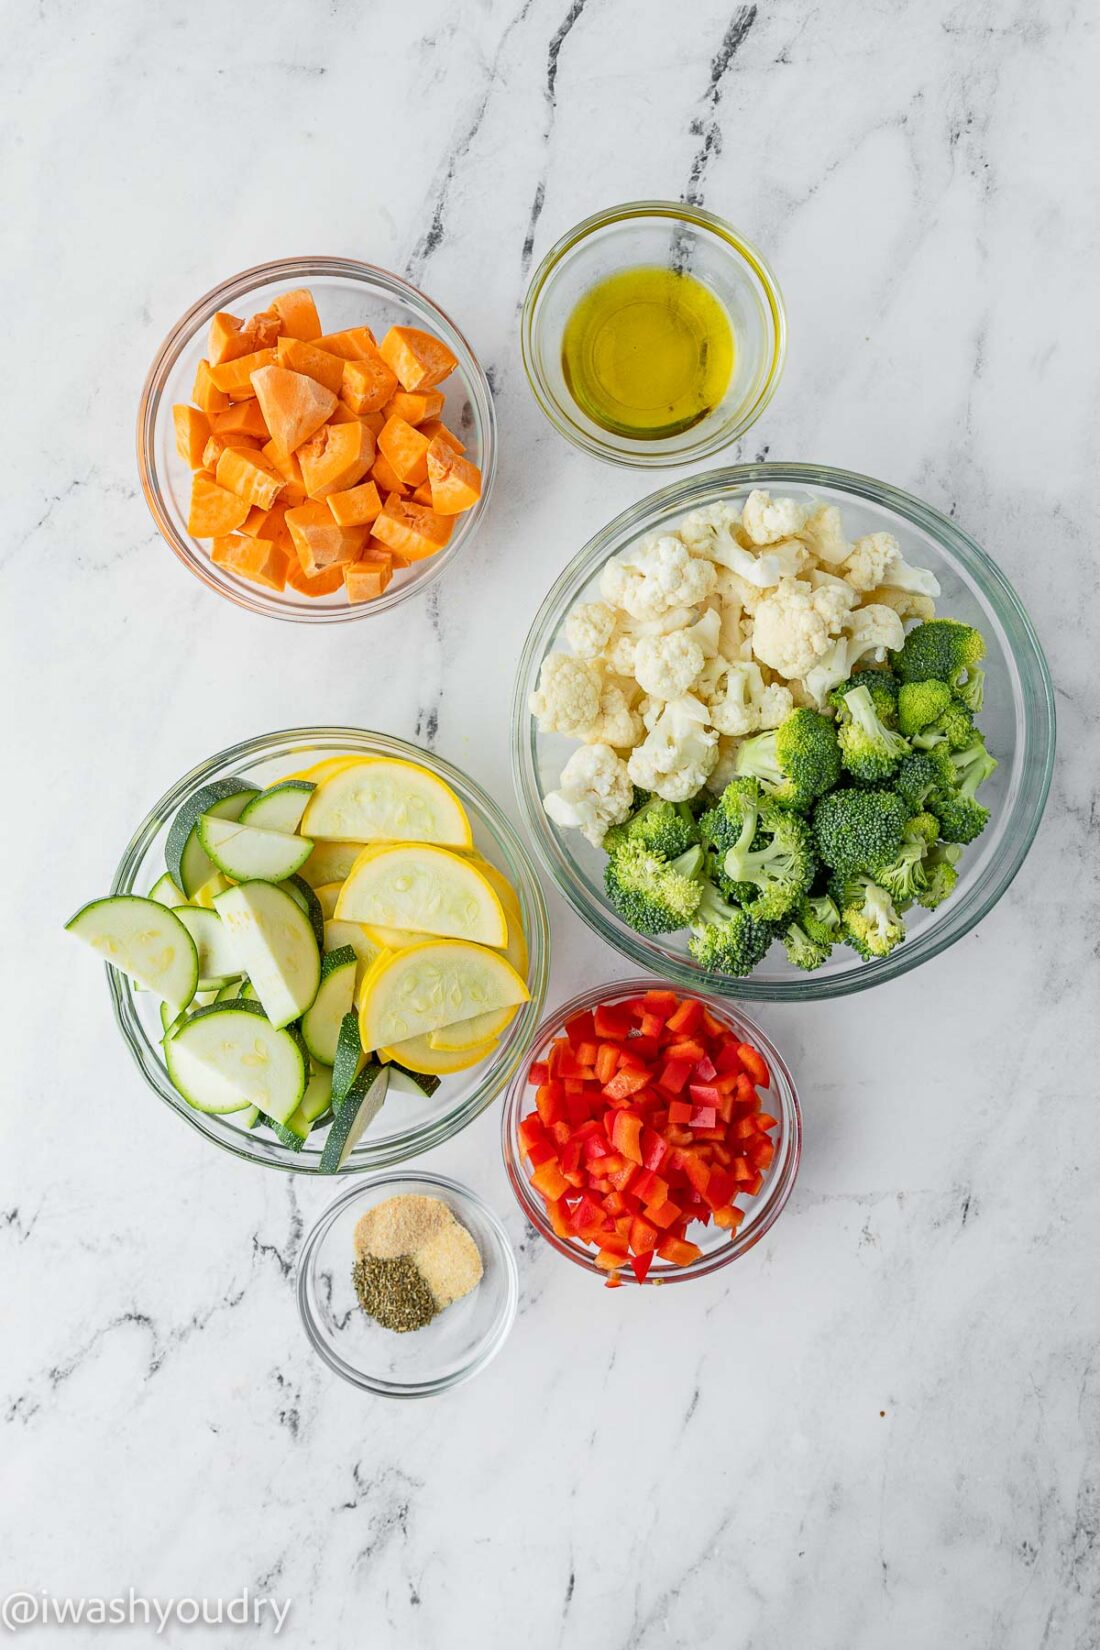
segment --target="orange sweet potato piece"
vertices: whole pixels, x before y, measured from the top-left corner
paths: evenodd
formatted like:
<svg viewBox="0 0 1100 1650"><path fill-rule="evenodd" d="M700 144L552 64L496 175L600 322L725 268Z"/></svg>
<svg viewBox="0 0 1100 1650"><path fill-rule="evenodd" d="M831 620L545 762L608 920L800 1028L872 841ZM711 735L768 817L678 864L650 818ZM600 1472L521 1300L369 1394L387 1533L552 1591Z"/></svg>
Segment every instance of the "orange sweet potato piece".
<svg viewBox="0 0 1100 1650"><path fill-rule="evenodd" d="M280 503L290 506L304 502L306 495L299 464L295 455L281 453L273 441L269 441L261 449L264 457L283 479L284 487L280 497Z"/></svg>
<svg viewBox="0 0 1100 1650"><path fill-rule="evenodd" d="M205 414L196 407L177 403L172 410L177 450L181 458L193 469L201 468L203 460L203 451L210 434L210 424Z"/></svg>
<svg viewBox="0 0 1100 1650"><path fill-rule="evenodd" d="M346 360L365 359L377 353L377 344L375 336L368 326L359 326L323 336L315 340L317 347Z"/></svg>
<svg viewBox="0 0 1100 1650"><path fill-rule="evenodd" d="M355 486L369 470L375 455L373 437L362 423L354 419L348 423L326 424L298 449L296 456L299 461L305 488L310 498L320 498Z"/></svg>
<svg viewBox="0 0 1100 1650"><path fill-rule="evenodd" d="M433 510L444 515L457 515L473 506L481 495L482 481L480 469L456 452L444 441L438 438L430 444L427 454L427 470L431 489Z"/></svg>
<svg viewBox="0 0 1100 1650"><path fill-rule="evenodd" d="M288 585L300 592L314 598L329 595L343 588L343 569L345 564L337 563L312 576L306 574L302 569L296 555L291 555L287 578Z"/></svg>
<svg viewBox="0 0 1100 1650"><path fill-rule="evenodd" d="M374 481L368 481L349 489L328 494L327 503L334 520L340 525L351 526L368 525L382 510L382 501Z"/></svg>
<svg viewBox="0 0 1100 1650"><path fill-rule="evenodd" d="M235 533L248 515L249 505L235 494L199 472L193 480L187 530L194 536L201 538L221 536Z"/></svg>
<svg viewBox="0 0 1100 1650"><path fill-rule="evenodd" d="M355 561L364 547L367 535L366 527L342 526L336 523L324 501L310 500L287 511L285 518L302 571L311 577L334 564Z"/></svg>
<svg viewBox="0 0 1100 1650"><path fill-rule="evenodd" d="M280 295L272 301L271 309L279 318L282 328L282 336L306 342L310 342L320 338L322 330L314 299L309 289L299 288Z"/></svg>
<svg viewBox="0 0 1100 1650"><path fill-rule="evenodd" d="M246 400L235 402L226 409L213 415L210 428L216 435L246 435L263 443L269 439L269 432L256 399L252 397Z"/></svg>
<svg viewBox="0 0 1100 1650"><path fill-rule="evenodd" d="M466 449L461 439L444 424L436 419L428 419L420 426L422 433L431 440L442 439L458 453L464 453Z"/></svg>
<svg viewBox="0 0 1100 1650"><path fill-rule="evenodd" d="M445 344L431 334L416 328L395 326L390 328L379 347L382 356L406 391L429 389L443 381L457 367L457 359Z"/></svg>
<svg viewBox="0 0 1100 1650"><path fill-rule="evenodd" d="M234 493L250 506L258 506L264 510L270 510L284 485L281 476L260 453L245 449L227 448L218 459L216 478L219 485Z"/></svg>
<svg viewBox="0 0 1100 1650"><path fill-rule="evenodd" d="M210 558L214 563L224 567L253 582L277 591L285 589L290 561L289 554L272 540L235 535L215 537Z"/></svg>
<svg viewBox="0 0 1100 1650"><path fill-rule="evenodd" d="M386 422L386 414L380 410L373 410L360 415L363 422L371 432L377 441L377 437Z"/></svg>
<svg viewBox="0 0 1100 1650"><path fill-rule="evenodd" d="M390 416L378 437L378 448L402 483L414 486L427 479L427 455L430 445L429 440L403 418Z"/></svg>
<svg viewBox="0 0 1100 1650"><path fill-rule="evenodd" d="M259 450L260 444L257 438L233 433L222 435L212 433L206 443L202 457L203 467L214 474L222 454L230 448L254 452Z"/></svg>
<svg viewBox="0 0 1100 1650"><path fill-rule="evenodd" d="M387 548L412 561L424 559L437 553L447 542L453 529L453 518L436 513L391 493L382 511L372 524L372 536Z"/></svg>
<svg viewBox="0 0 1100 1650"><path fill-rule="evenodd" d="M216 387L228 393L231 398L240 399L253 396L255 392L251 382L251 374L258 369L276 364L276 352L274 348L265 348L230 360L211 369L211 375Z"/></svg>
<svg viewBox="0 0 1100 1650"><path fill-rule="evenodd" d="M392 559L388 554L368 551L354 563L344 565L343 579L349 602L355 604L375 599L385 591L392 578Z"/></svg>
<svg viewBox="0 0 1100 1650"><path fill-rule="evenodd" d="M291 454L326 421L336 406L336 395L308 376L276 365L265 365L255 372L252 381L259 404L274 443L282 453Z"/></svg>
<svg viewBox="0 0 1100 1650"><path fill-rule="evenodd" d="M214 367L249 352L250 345L247 339L242 339L243 321L230 313L219 311L214 314L209 325L207 353L210 365Z"/></svg>
<svg viewBox="0 0 1100 1650"><path fill-rule="evenodd" d="M192 392L192 399L203 413L209 418L230 405L228 395L217 389L212 379L210 363L205 358L199 362Z"/></svg>
<svg viewBox="0 0 1100 1650"><path fill-rule="evenodd" d="M283 336L279 340L276 347L277 364L304 374L321 383L334 394L339 395L342 385L344 362L338 357L296 338Z"/></svg>
<svg viewBox="0 0 1100 1650"><path fill-rule="evenodd" d="M239 531L247 536L269 539L293 554L293 544L285 522L286 506L280 497L270 509L266 510L253 505Z"/></svg>
<svg viewBox="0 0 1100 1650"><path fill-rule="evenodd" d="M445 397L441 391L427 390L413 392L398 390L391 398L383 410L387 418L393 416L401 417L411 425L419 426L429 419L436 419L444 407Z"/></svg>
<svg viewBox="0 0 1100 1650"><path fill-rule="evenodd" d="M433 507L433 498L430 480L426 480L413 489L411 496L414 501L430 509Z"/></svg>
<svg viewBox="0 0 1100 1650"><path fill-rule="evenodd" d="M400 479L384 455L378 452L371 470L371 477L377 485L380 492L387 496L395 492L398 496L405 496L410 490Z"/></svg>
<svg viewBox="0 0 1100 1650"><path fill-rule="evenodd" d="M396 379L377 351L373 350L371 354L344 362L341 398L354 413L359 414L380 410L396 391Z"/></svg>

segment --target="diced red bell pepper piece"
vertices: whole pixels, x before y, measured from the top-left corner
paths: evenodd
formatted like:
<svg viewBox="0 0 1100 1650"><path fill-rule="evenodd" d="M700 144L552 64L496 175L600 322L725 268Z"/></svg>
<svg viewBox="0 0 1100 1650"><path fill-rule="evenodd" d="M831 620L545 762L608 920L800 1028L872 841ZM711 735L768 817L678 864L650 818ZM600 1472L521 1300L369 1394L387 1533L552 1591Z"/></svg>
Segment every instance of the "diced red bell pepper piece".
<svg viewBox="0 0 1100 1650"><path fill-rule="evenodd" d="M709 1055L708 1055L696 1063L693 1074L696 1081L707 1083L713 1081L718 1075L717 1069Z"/></svg>
<svg viewBox="0 0 1100 1650"><path fill-rule="evenodd" d="M669 1154L670 1148L663 1136L653 1127L645 1127L642 1134L642 1160L645 1170L658 1171Z"/></svg>
<svg viewBox="0 0 1100 1650"><path fill-rule="evenodd" d="M629 1253L629 1244L628 1237L613 1226L611 1230L602 1231L599 1240L601 1250L617 1255L621 1261Z"/></svg>
<svg viewBox="0 0 1100 1650"><path fill-rule="evenodd" d="M704 1029L710 1037L721 1042L725 1041L729 1036L728 1027L708 1010L704 1009L703 1017Z"/></svg>
<svg viewBox="0 0 1100 1650"><path fill-rule="evenodd" d="M669 1108L669 1123L676 1126L688 1125L694 1108L689 1101L674 1101Z"/></svg>
<svg viewBox="0 0 1100 1650"><path fill-rule="evenodd" d="M666 1131L666 1137L671 1145L676 1147L690 1146L693 1138L690 1128L683 1126L675 1125L670 1118L670 1124Z"/></svg>
<svg viewBox="0 0 1100 1650"><path fill-rule="evenodd" d="M685 1154L685 1173L688 1181L694 1192L700 1197L705 1192L709 1179L711 1171L707 1163L694 1152Z"/></svg>
<svg viewBox="0 0 1100 1650"><path fill-rule="evenodd" d="M692 1064L685 1060L667 1060L657 1081L660 1088L670 1095L677 1095L682 1092L693 1070Z"/></svg>
<svg viewBox="0 0 1100 1650"><path fill-rule="evenodd" d="M652 989L646 992L642 1000L645 1011L660 1015L663 1024L677 1009L679 1005L679 999L674 991L668 990Z"/></svg>
<svg viewBox="0 0 1100 1650"><path fill-rule="evenodd" d="M562 1119L550 1124L550 1135L559 1147L568 1144L572 1134L572 1126L569 1121Z"/></svg>
<svg viewBox="0 0 1100 1650"><path fill-rule="evenodd" d="M643 1206L643 1216L659 1229L666 1230L678 1222L683 1212L681 1208L669 1199L658 1206L647 1204Z"/></svg>
<svg viewBox="0 0 1100 1650"><path fill-rule="evenodd" d="M601 1246L595 1257L596 1266L610 1273L614 1278L617 1274L623 1263L625 1256L614 1250L610 1250Z"/></svg>
<svg viewBox="0 0 1100 1650"><path fill-rule="evenodd" d="M531 1175L531 1183L547 1201L553 1201L562 1197L569 1188L569 1184L566 1180L556 1159L541 1163Z"/></svg>
<svg viewBox="0 0 1100 1650"><path fill-rule="evenodd" d="M752 1080L746 1072L741 1072L737 1079L736 1095L738 1104L748 1106L753 1110L759 1109L759 1098Z"/></svg>
<svg viewBox="0 0 1100 1650"><path fill-rule="evenodd" d="M623 1110L616 1113L612 1129L611 1140L616 1149L631 1162L641 1165L642 1161L641 1135L642 1131L642 1118L631 1111Z"/></svg>
<svg viewBox="0 0 1100 1650"><path fill-rule="evenodd" d="M575 1051L578 1061L583 1065L590 1068L594 1065L600 1045L593 1037L578 1045Z"/></svg>
<svg viewBox="0 0 1100 1650"><path fill-rule="evenodd" d="M601 1085L609 1082L619 1067L620 1051L614 1043L604 1042L599 1045L594 1065L594 1071L596 1079Z"/></svg>
<svg viewBox="0 0 1100 1650"><path fill-rule="evenodd" d="M657 1252L661 1258L680 1266L687 1266L699 1258L702 1252L698 1245L681 1238L667 1237L658 1247Z"/></svg>
<svg viewBox="0 0 1100 1650"><path fill-rule="evenodd" d="M731 1202L737 1191L737 1184L732 1173L720 1167L712 1167L708 1179L703 1195L709 1207L713 1211Z"/></svg>
<svg viewBox="0 0 1100 1650"><path fill-rule="evenodd" d="M756 1116L755 1120L758 1128L765 1132L772 1130L778 1126L779 1120L769 1114L761 1112Z"/></svg>
<svg viewBox="0 0 1100 1650"><path fill-rule="evenodd" d="M633 1219L630 1230L630 1248L637 1254L643 1254L651 1251L656 1247L658 1239L658 1228L643 1216L638 1215Z"/></svg>
<svg viewBox="0 0 1100 1650"><path fill-rule="evenodd" d="M707 1052L703 1044L696 1039L687 1038L668 1045L665 1051L667 1059L686 1060L693 1067Z"/></svg>
<svg viewBox="0 0 1100 1650"><path fill-rule="evenodd" d="M558 1075L558 1068L564 1052L568 1051L569 1046L566 1039L561 1038L554 1041L548 1052L547 1059L548 1072L551 1079Z"/></svg>
<svg viewBox="0 0 1100 1650"><path fill-rule="evenodd" d="M679 1035L693 1035L703 1022L703 1006L698 999L684 998L667 1019L668 1030Z"/></svg>
<svg viewBox="0 0 1100 1650"><path fill-rule="evenodd" d="M648 1073L643 1070L639 1071L620 1069L610 1081L603 1086L602 1092L608 1100L628 1099L648 1084Z"/></svg>
<svg viewBox="0 0 1100 1650"><path fill-rule="evenodd" d="M758 1087L767 1089L771 1087L770 1071L761 1054L751 1045L743 1043L738 1045L737 1052L743 1066Z"/></svg>
<svg viewBox="0 0 1100 1650"><path fill-rule="evenodd" d="M634 1194L644 1203L659 1206L667 1201L670 1189L667 1181L652 1171L643 1169L633 1183Z"/></svg>
<svg viewBox="0 0 1100 1650"><path fill-rule="evenodd" d="M571 1174L577 1171L581 1165L584 1142L574 1135L562 1150L560 1161L563 1173Z"/></svg>
<svg viewBox="0 0 1100 1650"><path fill-rule="evenodd" d="M653 1256L653 1250L645 1253L633 1255L630 1259L630 1265L638 1282L642 1284L645 1280L651 1265Z"/></svg>
<svg viewBox="0 0 1100 1650"><path fill-rule="evenodd" d="M622 1279L620 1275L620 1271L617 1269L610 1272L605 1281L604 1287L607 1289L615 1289L623 1287Z"/></svg>
<svg viewBox="0 0 1100 1650"><path fill-rule="evenodd" d="M518 1131L521 1147L526 1152L529 1147L545 1139L546 1135L545 1126L537 1113L530 1113L520 1121Z"/></svg>
<svg viewBox="0 0 1100 1650"><path fill-rule="evenodd" d="M758 1194L762 1187L764 1178L762 1173L756 1172L751 1179L741 1185L741 1191L750 1196L754 1196Z"/></svg>
<svg viewBox="0 0 1100 1650"><path fill-rule="evenodd" d="M556 1161L558 1156L556 1144L544 1138L543 1140L535 1143L529 1148L527 1154L532 1170L549 1161Z"/></svg>
<svg viewBox="0 0 1100 1650"><path fill-rule="evenodd" d="M624 1191L631 1186L640 1169L636 1163L623 1159L619 1168L605 1172L605 1177L614 1189Z"/></svg>
<svg viewBox="0 0 1100 1650"><path fill-rule="evenodd" d="M548 1126L564 1115L564 1096L559 1083L550 1083L539 1087L536 1093L536 1105L540 1119Z"/></svg>
<svg viewBox="0 0 1100 1650"><path fill-rule="evenodd" d="M565 1029L570 1045L575 1049L583 1042L592 1040L596 1037L594 1017L592 1011L584 1011L571 1017L565 1024Z"/></svg>
<svg viewBox="0 0 1100 1650"><path fill-rule="evenodd" d="M716 1108L722 1096L716 1085L709 1083L691 1082L688 1091L691 1098L697 1106Z"/></svg>
<svg viewBox="0 0 1100 1650"><path fill-rule="evenodd" d="M755 1171L745 1158L740 1156L733 1159L731 1170L739 1187L743 1188L750 1181L754 1178Z"/></svg>
<svg viewBox="0 0 1100 1650"><path fill-rule="evenodd" d="M720 1049L714 1058L719 1073L726 1075L736 1075L744 1069L737 1050L737 1046L731 1042L727 1042Z"/></svg>
<svg viewBox="0 0 1100 1650"><path fill-rule="evenodd" d="M628 1004L605 1004L597 1007L594 1016L594 1035L600 1039L609 1039L621 1041L628 1037L633 1028L633 1017Z"/></svg>
<svg viewBox="0 0 1100 1650"><path fill-rule="evenodd" d="M743 1218L744 1212L730 1204L728 1204L714 1211L713 1216L716 1225L724 1229L735 1230Z"/></svg>
<svg viewBox="0 0 1100 1650"><path fill-rule="evenodd" d="M541 1086L549 1081L549 1068L546 1061L537 1061L532 1064L529 1070L528 1081L532 1086Z"/></svg>
<svg viewBox="0 0 1100 1650"><path fill-rule="evenodd" d="M717 1117L716 1107L712 1105L696 1105L691 1112L688 1122L693 1131L712 1131L716 1129ZM718 1132L718 1138L724 1136L724 1129Z"/></svg>
<svg viewBox="0 0 1100 1650"><path fill-rule="evenodd" d="M640 1033L643 1038L651 1039L656 1043L664 1029L665 1021L662 1015L647 1010L643 1015L640 1024Z"/></svg>
<svg viewBox="0 0 1100 1650"><path fill-rule="evenodd" d="M775 1147L773 1143L762 1137L756 1142L751 1143L749 1150L749 1159L759 1171L767 1171L775 1157Z"/></svg>

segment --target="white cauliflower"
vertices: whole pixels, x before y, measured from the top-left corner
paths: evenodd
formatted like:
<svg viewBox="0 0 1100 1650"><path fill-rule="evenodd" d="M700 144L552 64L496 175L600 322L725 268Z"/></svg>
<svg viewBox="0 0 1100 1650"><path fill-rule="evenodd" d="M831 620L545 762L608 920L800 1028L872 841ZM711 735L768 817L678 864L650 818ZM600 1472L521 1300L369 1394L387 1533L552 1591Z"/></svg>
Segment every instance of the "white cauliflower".
<svg viewBox="0 0 1100 1650"><path fill-rule="evenodd" d="M702 649L705 659L710 659L720 651L720 640L722 628L722 613L719 605L712 605L705 608L701 616L689 629L688 634Z"/></svg>
<svg viewBox="0 0 1100 1650"><path fill-rule="evenodd" d="M693 625L698 617L698 607L676 607L657 618L646 620L636 620L623 613L618 616L615 630L604 654L604 661L610 670L621 677L634 677L636 647L642 637L664 635L685 629Z"/></svg>
<svg viewBox="0 0 1100 1650"><path fill-rule="evenodd" d="M565 631L570 645L577 656L587 659L597 659L602 655L615 629L616 615L613 609L604 602L596 601L577 604L566 618Z"/></svg>
<svg viewBox="0 0 1100 1650"><path fill-rule="evenodd" d="M814 605L835 631L839 630L845 617L858 603L859 595L845 580L815 569L809 573L809 581L815 592Z"/></svg>
<svg viewBox="0 0 1100 1650"><path fill-rule="evenodd" d="M633 783L670 801L688 800L702 788L717 759L717 732L707 725L708 707L692 696L685 695L675 700L647 708L646 724L649 729L646 739L632 751L628 763L628 773Z"/></svg>
<svg viewBox="0 0 1100 1650"><path fill-rule="evenodd" d="M680 522L677 530L680 537L694 553L711 558L713 545L717 536L738 537L741 517L740 508L735 504L720 501L693 511Z"/></svg>
<svg viewBox="0 0 1100 1650"><path fill-rule="evenodd" d="M641 717L631 706L635 691L633 683L625 683L613 679L605 682L601 693L598 713L594 721L574 735L590 745L601 744L620 749L630 749L643 737L644 727Z"/></svg>
<svg viewBox="0 0 1100 1650"><path fill-rule="evenodd" d="M795 709L795 699L789 686L775 682L766 686L760 700L759 709L759 727L762 731L778 728Z"/></svg>
<svg viewBox="0 0 1100 1650"><path fill-rule="evenodd" d="M867 593L864 599L864 605L879 604L892 607L903 621L910 618L926 621L935 617L936 613L935 605L930 597L912 592L884 587L880 587Z"/></svg>
<svg viewBox="0 0 1100 1650"><path fill-rule="evenodd" d="M711 594L715 584L715 570L707 560L693 558L680 538L669 534L654 538L649 538L605 563L599 586L606 601L638 619L655 619L673 608L698 604Z"/></svg>
<svg viewBox="0 0 1100 1650"><path fill-rule="evenodd" d="M538 688L530 695L529 708L542 732L579 735L580 730L592 723L599 713L602 687L602 673L596 664L559 652L550 652L543 661Z"/></svg>
<svg viewBox="0 0 1100 1650"><path fill-rule="evenodd" d="M759 665L751 661L730 661L717 658L708 668L699 684L699 695L708 706L710 723L723 736L744 736L760 729L760 705L766 689Z"/></svg>
<svg viewBox="0 0 1100 1650"><path fill-rule="evenodd" d="M843 632L814 666L803 675L802 685L818 709L824 709L830 691L850 676L861 661L869 655L877 662L883 662L887 650L898 650L904 643L904 629L898 614L884 603L856 609L846 620Z"/></svg>
<svg viewBox="0 0 1100 1650"><path fill-rule="evenodd" d="M688 692L704 665L706 656L702 647L688 629L669 634L640 638L635 649L635 679L646 694L655 699L673 700Z"/></svg>
<svg viewBox="0 0 1100 1650"><path fill-rule="evenodd" d="M802 570L809 559L808 551L798 539L791 537L770 545L762 553L750 540L747 544L738 537L739 529L735 512L719 505L695 512L680 525L679 533L695 554L737 574L749 584L761 590L773 587L782 577L793 576Z"/></svg>
<svg viewBox="0 0 1100 1650"><path fill-rule="evenodd" d="M810 507L790 498L773 500L767 491L757 489L750 492L742 508L741 527L753 545L771 545L799 534L804 527L810 514Z"/></svg>
<svg viewBox="0 0 1100 1650"><path fill-rule="evenodd" d="M842 520L838 506L830 504L820 504L813 509L807 517L799 534L812 556L818 561L830 566L837 566L847 558L850 546L843 531Z"/></svg>
<svg viewBox="0 0 1100 1650"><path fill-rule="evenodd" d="M934 574L929 570L912 566L904 560L897 539L889 533L877 532L860 538L852 546L843 568L844 577L858 591L870 591L881 585L933 598L940 594L940 586Z"/></svg>
<svg viewBox="0 0 1100 1650"><path fill-rule="evenodd" d="M718 757L707 782L708 790L720 794L737 775L737 757L742 742L740 738L721 736L717 742Z"/></svg>
<svg viewBox="0 0 1100 1650"><path fill-rule="evenodd" d="M608 829L629 817L633 804L633 785L629 776L626 762L606 744L587 744L575 751L562 770L559 789L548 793L542 801L546 813L559 826L578 829L595 846L600 846Z"/></svg>
<svg viewBox="0 0 1100 1650"><path fill-rule="evenodd" d="M731 569L721 568L717 571L716 591L727 608L736 608L740 613L753 614L767 594L766 590L752 584Z"/></svg>
<svg viewBox="0 0 1100 1650"><path fill-rule="evenodd" d="M752 646L755 657L785 678L802 678L830 648L831 639L841 627L830 592L816 591L807 581L785 580L759 606L754 615Z"/></svg>

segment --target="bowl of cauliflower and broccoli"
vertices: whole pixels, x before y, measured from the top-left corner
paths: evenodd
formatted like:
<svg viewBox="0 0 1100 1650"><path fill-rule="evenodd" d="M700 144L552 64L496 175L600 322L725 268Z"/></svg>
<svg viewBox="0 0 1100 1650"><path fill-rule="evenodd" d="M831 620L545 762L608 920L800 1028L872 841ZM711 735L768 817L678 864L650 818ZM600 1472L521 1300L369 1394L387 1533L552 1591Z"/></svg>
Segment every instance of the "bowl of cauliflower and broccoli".
<svg viewBox="0 0 1100 1650"><path fill-rule="evenodd" d="M617 517L567 567L541 606L521 658L515 689L513 736L517 790L541 858L576 911L625 956L673 980L745 997L785 999L842 995L904 972L953 943L991 909L1021 865L1042 817L1054 755L1053 694L1043 654L1021 603L995 563L955 524L927 505L870 478L816 466L765 464L722 469L668 486Z"/></svg>

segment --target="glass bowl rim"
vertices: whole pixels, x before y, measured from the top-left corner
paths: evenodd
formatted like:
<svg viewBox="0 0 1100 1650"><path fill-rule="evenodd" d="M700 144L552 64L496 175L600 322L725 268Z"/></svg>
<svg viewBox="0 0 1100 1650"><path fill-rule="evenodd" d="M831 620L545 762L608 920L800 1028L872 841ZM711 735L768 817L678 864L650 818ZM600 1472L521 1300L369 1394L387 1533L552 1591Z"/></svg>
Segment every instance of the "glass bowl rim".
<svg viewBox="0 0 1100 1650"><path fill-rule="evenodd" d="M519 1290L518 1265L501 1219L480 1195L468 1186L440 1173L393 1170L358 1178L324 1207L305 1235L296 1265L295 1294L301 1324L314 1353L334 1372L354 1386L383 1397L409 1399L429 1397L457 1387L481 1372L502 1348L512 1330L518 1312ZM506 1289L503 1316L494 1334L483 1342L469 1362L450 1375L423 1382L401 1383L371 1378L334 1352L321 1335L308 1299L308 1264L339 1214L359 1196L409 1179L450 1192L458 1203L472 1206L489 1227L504 1266Z"/></svg>
<svg viewBox="0 0 1100 1650"><path fill-rule="evenodd" d="M158 531L181 563L214 593L253 613L291 623L341 623L379 614L422 592L444 572L485 515L496 474L498 444L495 405L486 372L462 331L443 309L419 289L392 271L359 260L320 254L275 259L252 266L220 282L197 299L171 328L157 350L142 387L136 422L137 463L143 495ZM460 362L469 380L469 396L476 408L482 435L482 492L476 504L460 518L451 541L425 564L424 572L416 581L392 588L374 601L293 611L272 592L232 589L213 575L209 558L188 535L180 534L165 505L156 455L156 437L167 379L200 324L221 307L268 283L314 278L338 278L378 291L406 305L424 321L435 321L450 343L456 340L468 359Z"/></svg>
<svg viewBox="0 0 1100 1650"><path fill-rule="evenodd" d="M684 1282L714 1273L749 1251L773 1228L791 1196L801 1163L803 1128L797 1085L786 1060L768 1033L736 1001L693 988L690 993L738 1033L749 1032L742 1040L757 1042L773 1077L772 1089L781 1112L782 1139L789 1151L769 1203L758 1222L686 1266L646 1277L644 1284L653 1286ZM531 1186L514 1141L527 1084L527 1068L516 1071L509 1084L502 1109L501 1124L502 1153L509 1182L525 1217L550 1246L591 1274L607 1279L590 1250L572 1245L556 1234ZM651 990L685 989L653 976L611 981L588 989L558 1007L541 1022L528 1051L539 1049L576 1013ZM638 1281L627 1263L620 1274L623 1283L635 1285Z"/></svg>
<svg viewBox="0 0 1100 1650"><path fill-rule="evenodd" d="M1026 708L1019 724L1022 745L1038 766L1016 803L1016 828L1005 849L973 884L939 908L953 917L949 925L932 922L890 954L828 979L808 973L797 978L769 981L751 976L734 981L731 996L753 1001L825 1000L855 993L901 976L934 957L965 936L992 910L1021 868L1039 828L1050 789L1056 745L1056 720L1053 684L1041 644L1021 600L997 563L957 523L914 496L866 475L829 466L777 461L730 466L691 475L655 491L620 513L594 535L557 577L535 614L517 666L512 707L513 777L521 810L540 861L575 913L614 949L642 967L666 974L680 989L720 989L720 979L666 952L656 957L643 947L641 937L611 923L610 914L574 873L544 813L537 783L535 756L536 729L525 698L533 664L539 667L549 643L549 622L568 594L580 589L626 535L644 532L650 519L672 508L690 509L700 495L782 483L829 488L886 508L929 534L947 560L958 559L1002 624L1007 616L1015 630L1010 651L1025 690Z"/></svg>
<svg viewBox="0 0 1100 1650"><path fill-rule="evenodd" d="M542 1011L548 983L550 937L548 913L534 860L510 821L477 782L443 758L396 737L370 730L331 726L305 726L254 736L212 755L184 774L149 810L129 841L112 879L111 895L134 892L133 881L153 842L183 801L220 766L277 755L285 742L327 739L331 745L354 749L354 739L368 740L387 754L419 762L475 797L494 836L501 839L525 875L530 915L527 932L529 1001L521 1006L517 1020L527 1029L517 1036L506 1061L490 1080L482 1079L460 1107L428 1121L365 1161L352 1158L331 1179L385 1169L407 1162L455 1136L491 1105L526 1058L530 1036ZM170 1084L163 1065L150 1056L130 991L123 977L107 965L103 966L115 1020L130 1053L149 1087L174 1113L214 1145L245 1162L290 1173L320 1176L319 1165L273 1140L262 1157L248 1148L248 1137L224 1138L207 1127L206 1115L189 1106Z"/></svg>
<svg viewBox="0 0 1100 1650"><path fill-rule="evenodd" d="M591 455L624 468L649 469L668 468L704 459L736 441L757 421L772 400L783 375L788 343L788 323L785 304L777 277L760 249L727 220L699 205L656 199L641 199L603 209L572 226L549 249L531 277L523 303L520 324L521 357L530 389L541 411L560 435ZM674 451L660 453L616 447L586 431L569 417L567 409L551 394L540 367L535 346L536 312L563 258L578 244L610 225L647 219L675 219L707 232L745 266L762 290L771 324L771 359L760 391L742 415L715 428L707 438Z"/></svg>

